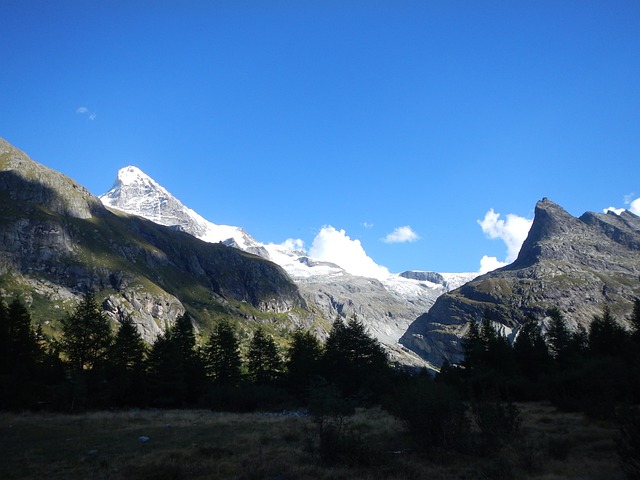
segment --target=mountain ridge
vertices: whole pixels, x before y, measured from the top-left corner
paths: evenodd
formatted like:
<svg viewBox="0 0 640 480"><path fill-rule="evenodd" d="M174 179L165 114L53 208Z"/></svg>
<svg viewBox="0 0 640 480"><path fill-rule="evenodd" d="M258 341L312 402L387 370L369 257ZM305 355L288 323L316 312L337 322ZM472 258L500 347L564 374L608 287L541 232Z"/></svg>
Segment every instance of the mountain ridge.
<svg viewBox="0 0 640 480"><path fill-rule="evenodd" d="M545 198L536 204L533 224L516 260L511 264L478 277L462 286L439 297L431 309L414 322L400 340L403 345L418 352L433 363L440 364L445 360L456 361L461 359L461 339L467 331L468 323L487 317L503 327L505 332L515 335L522 324L531 317L543 324L552 308L559 308L571 327L587 326L595 315L600 315L603 303L608 303L623 322L631 310L633 299L640 294L640 218L629 212L619 215L612 213L603 214L588 212L577 219L553 202ZM431 340L430 346L424 342L425 337Z"/></svg>
<svg viewBox="0 0 640 480"><path fill-rule="evenodd" d="M192 236L138 217L110 211L98 199L71 179L30 159L27 155L0 139L0 289L6 294L19 292L33 303L53 302L46 308L50 315L62 315L87 288L100 291L105 309L115 322L130 314L146 341L152 341L186 309L195 314L203 327L221 316L281 323L281 328L293 328L297 325L313 326L314 320L298 290L281 267L263 258L224 245L202 242Z"/></svg>

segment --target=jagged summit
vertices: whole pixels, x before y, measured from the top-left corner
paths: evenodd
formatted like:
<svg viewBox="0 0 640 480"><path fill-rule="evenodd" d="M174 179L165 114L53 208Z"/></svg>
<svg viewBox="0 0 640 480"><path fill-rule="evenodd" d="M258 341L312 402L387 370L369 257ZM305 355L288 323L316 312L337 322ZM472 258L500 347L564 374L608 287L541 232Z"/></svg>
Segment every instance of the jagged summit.
<svg viewBox="0 0 640 480"><path fill-rule="evenodd" d="M438 298L431 310L416 320L401 340L402 344L418 352L437 365L445 359L458 360L461 354L459 338L464 335L469 321L478 320L486 316L503 325L504 331L516 334L521 325L530 317L543 321L553 307L559 308L564 314L571 326L587 326L596 314L601 313L603 303L607 302L622 321L630 312L634 298L640 296L640 218L627 210L619 215L588 212L576 219L560 206L545 198L537 203L533 224L517 258L512 264L474 279L461 287ZM426 337L431 339L431 345L423 344Z"/></svg>

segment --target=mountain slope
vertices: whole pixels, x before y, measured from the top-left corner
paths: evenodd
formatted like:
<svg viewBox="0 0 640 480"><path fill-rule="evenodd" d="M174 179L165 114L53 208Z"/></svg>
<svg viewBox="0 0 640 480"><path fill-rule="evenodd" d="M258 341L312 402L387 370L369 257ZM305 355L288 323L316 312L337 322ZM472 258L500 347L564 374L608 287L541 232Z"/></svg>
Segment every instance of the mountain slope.
<svg viewBox="0 0 640 480"><path fill-rule="evenodd" d="M306 305L297 288L279 266L260 257L223 245L203 242L185 233L134 216L108 211L98 199L71 179L32 160L0 138L0 288L4 296L19 292L31 302L42 305L50 315L72 308L76 296L89 287L99 291L110 314L115 319L131 314L146 340L152 340L186 308L193 313L204 327L220 316L282 322L284 327L302 323L310 324L312 317L304 311Z"/></svg>
<svg viewBox="0 0 640 480"><path fill-rule="evenodd" d="M415 319L430 308L438 296L472 278L476 274L439 274L428 272L407 272L378 279L361 277L350 273L338 265L309 258L304 251L273 244L262 244L251 237L241 228L211 223L184 205L159 184L135 167L129 166L120 170L112 188L100 198L106 206L144 217L155 222L177 228L205 241L219 242L257 254L277 263L284 268L299 288L308 305L329 322L338 316L345 318L355 314L366 324L372 334L387 347L396 358L404 363L422 363L419 359L398 344L398 340Z"/></svg>
<svg viewBox="0 0 640 480"><path fill-rule="evenodd" d="M543 199L536 205L534 222L517 258L512 264L474 279L461 287L440 297L430 311L418 318L401 339L402 344L416 351L435 364L441 364L444 359L459 361L461 353L460 339L466 332L468 322L486 316L502 325L506 333L515 333L528 316L542 321L553 307L559 308L572 326L589 324L595 314L601 314L603 302L610 302L613 312L622 320L630 311L633 299L640 294L640 218L630 212L601 214L586 213L577 219L548 199Z"/></svg>

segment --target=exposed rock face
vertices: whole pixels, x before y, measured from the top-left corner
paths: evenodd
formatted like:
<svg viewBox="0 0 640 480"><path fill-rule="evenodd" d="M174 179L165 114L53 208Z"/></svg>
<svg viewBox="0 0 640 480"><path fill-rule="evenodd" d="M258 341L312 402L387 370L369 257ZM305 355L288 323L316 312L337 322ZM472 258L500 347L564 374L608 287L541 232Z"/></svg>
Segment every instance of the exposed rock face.
<svg viewBox="0 0 640 480"><path fill-rule="evenodd" d="M289 313L300 324L300 313L306 306L296 287L280 267L262 258L219 244L206 243L186 234L134 216L113 213L106 209L99 200L72 180L31 160L0 138L0 289L10 294L12 286L28 296L36 294L49 299L59 299L66 308L73 307L67 302L89 288L105 293L105 309L115 320L131 313L145 339L152 340L187 309L201 319L211 318L213 311L232 316L248 315L240 306L244 303L256 312L266 312L265 318Z"/></svg>
<svg viewBox="0 0 640 480"><path fill-rule="evenodd" d="M529 316L542 321L553 307L559 308L572 326L589 324L595 314L601 314L603 302L609 302L614 313L622 321L629 312L634 298L640 295L640 217L625 211L622 215L587 213L577 219L546 198L536 204L534 222L517 258L512 264L479 277L457 289L441 296L430 310L415 321L400 342L438 366L446 359L458 361L461 355L460 338L466 333L468 322L486 316L503 325L507 331L515 332Z"/></svg>
<svg viewBox="0 0 640 480"><path fill-rule="evenodd" d="M398 344L398 340L417 316L431 307L437 297L443 293L443 288L434 286L430 288L416 282L414 287L422 291L414 293L413 302L407 301L407 297L391 290L376 279L354 276L345 272L341 275L323 276L314 276L307 278L297 278L296 282L309 305L320 310L325 318L332 320L339 317L348 318L354 315L364 322L370 333L386 347L392 359L406 365L425 366L424 360Z"/></svg>

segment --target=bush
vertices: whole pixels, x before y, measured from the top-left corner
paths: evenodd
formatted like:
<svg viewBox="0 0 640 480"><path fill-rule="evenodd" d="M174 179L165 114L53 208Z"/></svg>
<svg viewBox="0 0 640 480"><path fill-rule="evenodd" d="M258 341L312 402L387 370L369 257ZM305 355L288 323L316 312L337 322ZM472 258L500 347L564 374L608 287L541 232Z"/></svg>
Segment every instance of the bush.
<svg viewBox="0 0 640 480"><path fill-rule="evenodd" d="M466 413L466 408L457 391L446 385L421 378L415 378L397 388L395 393L389 400L387 407L391 414L400 419L415 441L422 448L432 448L436 447L460 449L466 445L469 438L470 426Z"/></svg>
<svg viewBox="0 0 640 480"><path fill-rule="evenodd" d="M321 379L314 384L310 391L308 408L316 427L316 442L311 441L310 449L318 453L321 462L328 465L342 464L365 467L379 464L384 461L384 455L362 439L351 427L350 418L355 412L355 400L343 397L338 387Z"/></svg>
<svg viewBox="0 0 640 480"><path fill-rule="evenodd" d="M472 414L480 433L480 446L481 450L493 450L504 445L520 433L522 421L521 415L519 410L513 403L496 400L491 400L484 399L472 402Z"/></svg>

